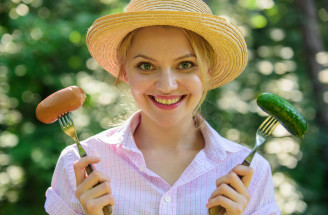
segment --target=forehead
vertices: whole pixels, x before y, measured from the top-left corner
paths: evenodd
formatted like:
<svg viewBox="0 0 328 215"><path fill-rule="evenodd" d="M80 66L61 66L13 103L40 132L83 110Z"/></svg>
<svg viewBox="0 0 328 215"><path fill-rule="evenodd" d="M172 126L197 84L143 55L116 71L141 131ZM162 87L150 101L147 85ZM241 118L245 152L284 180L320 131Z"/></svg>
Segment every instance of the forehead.
<svg viewBox="0 0 328 215"><path fill-rule="evenodd" d="M173 49L186 49L190 52L193 52L190 42L187 36L183 30L179 28L175 27L167 26L152 26L150 27L146 27L137 29L133 37L130 49L131 48L134 51L141 51L144 49L154 49L158 51L168 49L166 50Z"/></svg>
<svg viewBox="0 0 328 215"><path fill-rule="evenodd" d="M157 34L173 35L178 36L183 36L180 34L184 34L183 30L181 28L170 26L150 26L146 27L143 27L135 30L136 32L134 37L141 36L153 36Z"/></svg>

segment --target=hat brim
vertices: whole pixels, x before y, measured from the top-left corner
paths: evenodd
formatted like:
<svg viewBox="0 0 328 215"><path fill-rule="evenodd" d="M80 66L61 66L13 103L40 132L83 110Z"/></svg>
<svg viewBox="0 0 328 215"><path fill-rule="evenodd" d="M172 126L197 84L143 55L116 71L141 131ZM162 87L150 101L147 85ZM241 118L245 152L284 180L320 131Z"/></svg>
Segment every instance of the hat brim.
<svg viewBox="0 0 328 215"><path fill-rule="evenodd" d="M241 74L247 63L247 49L244 37L238 28L226 19L215 15L175 11L143 11L139 12L130 12L108 15L97 19L90 28L87 34L86 43L91 55L103 68L117 78L120 67L117 56L119 46L124 37L130 32L138 28L157 25L166 25L180 27L194 32L198 34L208 41L217 55L219 64L217 71L211 71L210 89L214 89L231 81Z"/></svg>

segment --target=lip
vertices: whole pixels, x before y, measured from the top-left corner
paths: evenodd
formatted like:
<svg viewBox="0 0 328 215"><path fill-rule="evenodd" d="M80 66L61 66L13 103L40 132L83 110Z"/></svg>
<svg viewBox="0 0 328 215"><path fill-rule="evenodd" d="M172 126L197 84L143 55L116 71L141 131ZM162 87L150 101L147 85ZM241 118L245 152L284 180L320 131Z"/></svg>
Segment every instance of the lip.
<svg viewBox="0 0 328 215"><path fill-rule="evenodd" d="M156 106L161 109L166 110L172 110L178 107L182 102L185 98L187 96L183 95L177 95L163 96L159 95L151 96L151 95L149 96L151 100L154 104ZM174 99L182 97L181 98L177 103L176 103L168 105L163 104L156 102L154 98L152 97L155 97L161 99Z"/></svg>

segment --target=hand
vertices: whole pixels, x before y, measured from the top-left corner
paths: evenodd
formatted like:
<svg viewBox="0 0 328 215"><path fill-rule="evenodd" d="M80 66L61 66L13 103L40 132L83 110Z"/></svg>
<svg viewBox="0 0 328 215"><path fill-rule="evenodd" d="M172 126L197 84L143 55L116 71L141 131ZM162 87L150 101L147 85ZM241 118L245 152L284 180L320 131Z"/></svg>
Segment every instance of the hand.
<svg viewBox="0 0 328 215"><path fill-rule="evenodd" d="M101 159L93 156L87 156L80 159L74 163L74 169L76 180L76 184L77 188L75 194L79 200L81 204L86 215L103 215L103 210L102 212L103 207L109 204L113 206L115 204L111 189L110 182L110 178L103 173L95 169L88 177L86 174L85 168L90 164L99 163Z"/></svg>
<svg viewBox="0 0 328 215"><path fill-rule="evenodd" d="M238 165L226 175L219 178L216 182L217 189L212 193L206 206L207 208L211 208L215 206L220 206L226 209L225 214L230 215L241 215L248 203L250 199L250 195L248 191L248 187L251 181L253 173L253 169L249 167L241 165Z"/></svg>

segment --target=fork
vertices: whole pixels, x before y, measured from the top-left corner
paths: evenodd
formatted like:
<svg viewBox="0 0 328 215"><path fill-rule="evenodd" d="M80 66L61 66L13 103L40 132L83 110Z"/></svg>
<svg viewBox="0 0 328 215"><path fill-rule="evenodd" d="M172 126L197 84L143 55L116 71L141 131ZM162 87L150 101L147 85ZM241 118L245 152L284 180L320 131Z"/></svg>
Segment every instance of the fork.
<svg viewBox="0 0 328 215"><path fill-rule="evenodd" d="M279 121L273 117L272 116L268 116L262 124L261 124L256 133L256 144L252 151L251 151L243 162L242 165L249 166L257 150L267 139L272 133L277 126L279 125Z"/></svg>
<svg viewBox="0 0 328 215"><path fill-rule="evenodd" d="M257 130L256 135L256 144L252 151L248 154L246 158L242 163L242 165L246 166L250 166L250 164L257 150L267 139L272 133L277 126L278 126L279 122L278 120L271 116L268 116L262 123ZM223 215L225 212L225 208L224 208L220 206L216 206L209 209L208 212L209 215Z"/></svg>
<svg viewBox="0 0 328 215"><path fill-rule="evenodd" d="M76 142L80 156L83 157L87 156L87 154L80 143L78 137L77 138L77 133L71 116L70 112L69 112L59 116L58 120L61 127L64 132ZM104 215L109 215L112 213L112 209L110 205L105 205L107 206L103 207L103 211ZM89 175L93 172L94 168L90 164L85 168L88 175ZM96 186L100 184L100 181L99 183L94 186Z"/></svg>

